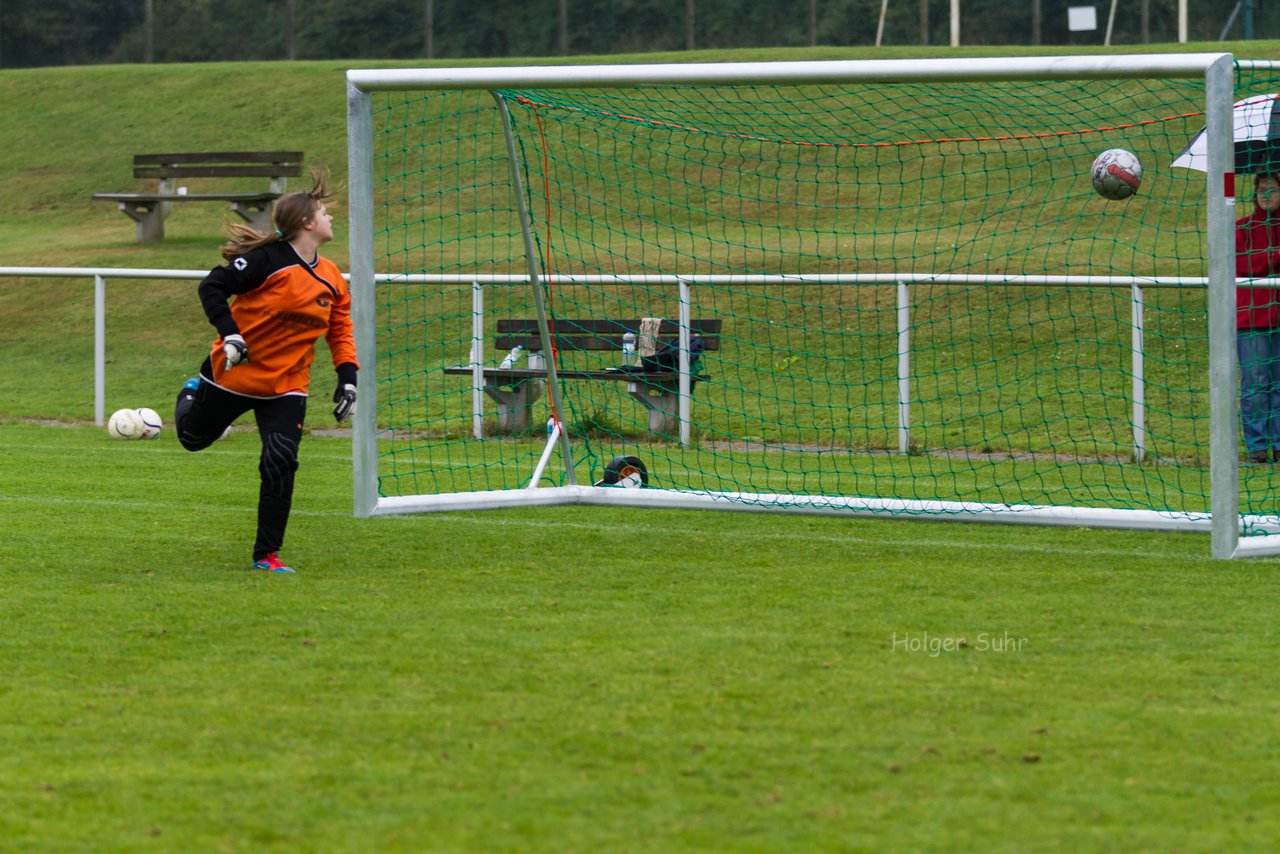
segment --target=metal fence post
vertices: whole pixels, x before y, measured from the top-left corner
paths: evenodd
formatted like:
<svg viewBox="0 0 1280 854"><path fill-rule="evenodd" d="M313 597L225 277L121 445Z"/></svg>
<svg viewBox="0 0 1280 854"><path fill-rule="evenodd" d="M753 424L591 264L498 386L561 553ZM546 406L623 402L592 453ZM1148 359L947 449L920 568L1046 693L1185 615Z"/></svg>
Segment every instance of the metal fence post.
<svg viewBox="0 0 1280 854"><path fill-rule="evenodd" d="M105 425L105 278L97 273L94 277L94 377L95 423L99 426Z"/></svg>

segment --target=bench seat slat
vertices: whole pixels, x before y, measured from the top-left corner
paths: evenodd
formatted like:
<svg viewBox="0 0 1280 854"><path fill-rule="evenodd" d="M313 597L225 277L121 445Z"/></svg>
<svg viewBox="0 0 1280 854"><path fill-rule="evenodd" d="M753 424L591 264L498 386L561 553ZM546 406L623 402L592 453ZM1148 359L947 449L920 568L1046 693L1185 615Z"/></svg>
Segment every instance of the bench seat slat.
<svg viewBox="0 0 1280 854"><path fill-rule="evenodd" d="M296 177L302 175L300 166L252 165L245 166L159 166L135 167L133 173L135 178L151 178L160 179L178 177L205 178L254 177Z"/></svg>
<svg viewBox="0 0 1280 854"><path fill-rule="evenodd" d="M152 202L211 201L226 201L250 203L257 202L271 202L281 197L279 193L206 193L184 194L136 193L101 193L92 195L93 199L120 201Z"/></svg>
<svg viewBox="0 0 1280 854"><path fill-rule="evenodd" d="M647 372L643 371L593 370L562 369L557 369L557 378L564 379L602 380L633 382L656 386L665 386L677 383L681 374L677 372L665 371ZM544 378L548 375L545 369L490 367L482 368L485 377L496 384L501 385L511 384L519 381ZM442 368L444 373L458 375L471 375L473 368L469 365L455 365ZM709 375L701 374L691 374L690 379L697 381L705 381L710 379Z"/></svg>
<svg viewBox="0 0 1280 854"><path fill-rule="evenodd" d="M554 344L558 350L566 352L575 351L621 351L621 334L615 338L604 338L597 336L578 336L556 335ZM542 351L542 342L540 336L536 335L500 335L495 338L495 347L498 351L509 350L519 346L531 351ZM718 337L702 335L706 350L720 350ZM676 335L659 335L658 340L659 346L676 342Z"/></svg>
<svg viewBox="0 0 1280 854"><path fill-rule="evenodd" d="M179 163L215 163L219 162L236 163L257 162L280 163L301 163L303 156L302 151L261 151L247 152L197 152L137 154L133 156L134 166Z"/></svg>
<svg viewBox="0 0 1280 854"><path fill-rule="evenodd" d="M556 348L563 351L589 351L620 350L624 332L638 333L641 319L577 319L557 318L554 323ZM527 350L541 351L542 345L536 319L499 319L496 324L495 346L499 351L521 346ZM708 350L719 350L719 335L722 325L722 319L691 319L690 331L700 336ZM675 342L678 338L679 326L674 322L665 319L659 328L658 341L660 345Z"/></svg>
<svg viewBox="0 0 1280 854"><path fill-rule="evenodd" d="M639 318L615 319L589 319L555 318L556 331L561 334L577 333L621 335L627 331L638 332L641 321ZM496 322L496 331L500 334L538 334L537 319L518 319L502 318ZM693 330L706 334L719 335L722 324L722 319L692 319L690 325ZM664 318L660 328L660 334L678 334L678 323Z"/></svg>

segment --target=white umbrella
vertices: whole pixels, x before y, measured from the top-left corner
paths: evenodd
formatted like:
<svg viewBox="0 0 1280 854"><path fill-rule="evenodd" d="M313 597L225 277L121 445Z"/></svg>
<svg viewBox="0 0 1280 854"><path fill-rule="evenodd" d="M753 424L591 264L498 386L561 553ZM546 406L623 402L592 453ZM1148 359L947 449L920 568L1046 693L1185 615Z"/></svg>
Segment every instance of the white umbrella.
<svg viewBox="0 0 1280 854"><path fill-rule="evenodd" d="M1234 171L1239 174L1255 174L1265 172L1280 172L1280 109L1275 108L1280 95L1266 94L1243 99L1233 104L1233 137L1235 141L1235 160ZM1206 133L1202 129L1170 165L1208 172L1208 163Z"/></svg>

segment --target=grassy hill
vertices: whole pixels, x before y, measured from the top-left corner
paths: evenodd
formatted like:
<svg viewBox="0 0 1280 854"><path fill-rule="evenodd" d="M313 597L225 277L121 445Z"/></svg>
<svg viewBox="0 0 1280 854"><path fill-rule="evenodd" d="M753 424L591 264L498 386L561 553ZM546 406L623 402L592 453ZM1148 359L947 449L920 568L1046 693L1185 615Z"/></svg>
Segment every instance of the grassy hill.
<svg viewBox="0 0 1280 854"><path fill-rule="evenodd" d="M215 265L225 209L218 203L185 205L169 219L164 243L143 246L135 243L133 223L108 203L90 200L93 193L141 189L131 172L131 155L141 151L294 148L328 167L340 184L346 180L345 70L376 64L357 61L53 68L0 71L0 91L9 110L0 153L0 181L7 204L0 209L0 265L204 269ZM92 417L91 298L88 280L0 279L0 355L9 367L0 394L0 417L33 417L83 421ZM210 335L187 283L113 282L108 294L109 399L153 399L191 372ZM742 61L991 54L991 49L820 49L763 50L572 59L576 62ZM1225 49L1256 58L1280 57L1280 42L1213 45L1145 46L1144 51ZM345 267L347 230L339 196L335 240L327 253ZM554 63L562 60L508 60L505 64ZM1002 53L1043 54L1049 50L1026 48Z"/></svg>
<svg viewBox="0 0 1280 854"><path fill-rule="evenodd" d="M140 151L296 148L330 167L337 178L346 177L345 71L350 68L401 65L405 63L351 61L79 67L0 71L0 91L11 119L5 126L0 154L0 181L7 204L0 211L0 265L200 267L210 264L223 212L215 205L190 205L167 223L168 238L163 245L140 247L133 241L132 224L108 203L90 201L92 193L134 190L130 156ZM991 55L992 49L888 48L882 50L818 48L638 55L615 57L573 57L570 62L769 61L813 59ZM1141 52L1227 50L1245 58L1280 58L1280 41L1212 44L1142 46ZM329 253L345 263L345 223L338 222L339 233ZM1002 55L1055 53L1047 48L1001 50ZM554 64L564 59L503 60L501 64ZM435 65L479 65L473 59ZM1135 52L1139 49L1127 46L1114 52Z"/></svg>

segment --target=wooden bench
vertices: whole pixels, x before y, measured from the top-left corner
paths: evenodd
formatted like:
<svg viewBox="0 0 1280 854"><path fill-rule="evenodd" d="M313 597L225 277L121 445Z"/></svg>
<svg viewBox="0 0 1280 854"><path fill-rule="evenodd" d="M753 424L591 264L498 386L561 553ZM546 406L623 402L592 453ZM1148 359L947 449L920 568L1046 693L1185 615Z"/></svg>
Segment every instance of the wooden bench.
<svg viewBox="0 0 1280 854"><path fill-rule="evenodd" d="M602 369L578 369L557 363L557 377L561 380L626 382L628 393L648 410L649 429L654 433L669 434L679 420L679 369L644 370L642 365L624 369L622 356L623 336L628 332L638 335L641 323L639 319L557 319L554 326L555 346L561 354L578 351L611 351L616 354L615 367ZM497 405L498 427L500 432L511 434L523 433L530 426L532 405L541 397L546 375L537 320L531 319L501 319L497 321L495 343L497 352L505 353L518 346L523 347L527 355L523 366L482 366L479 370L483 379L483 390ZM720 319L697 319L690 322L690 336L699 338L705 350L719 350ZM679 327L673 321L663 320L655 341L657 349L678 343ZM444 367L445 374L475 375L477 370L472 364ZM710 379L706 374L690 373L690 391L696 382Z"/></svg>
<svg viewBox="0 0 1280 854"><path fill-rule="evenodd" d="M174 203L205 201L228 201L233 211L256 229L268 232L273 229L272 212L275 201L285 192L288 178L302 175L302 152L296 151L262 152L228 152L141 154L133 156L134 178L159 180L158 186L155 192L93 194L92 199L116 202L120 210L136 222L138 242L143 243L161 241L164 237L164 223ZM178 178L246 178L261 177L269 179L268 190L255 192L216 192L186 193L186 187L178 185Z"/></svg>

